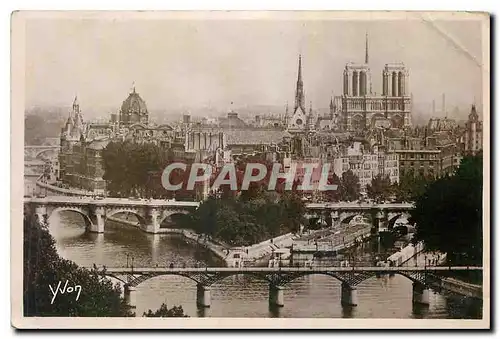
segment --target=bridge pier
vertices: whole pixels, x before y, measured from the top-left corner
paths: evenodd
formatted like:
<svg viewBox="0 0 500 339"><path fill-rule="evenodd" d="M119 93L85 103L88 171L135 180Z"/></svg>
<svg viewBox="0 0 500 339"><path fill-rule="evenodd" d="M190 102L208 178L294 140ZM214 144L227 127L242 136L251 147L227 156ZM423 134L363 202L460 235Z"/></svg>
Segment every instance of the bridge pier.
<svg viewBox="0 0 500 339"><path fill-rule="evenodd" d="M155 234L159 233L160 225L159 221L160 211L155 208L150 208L148 211L146 221L146 225L143 226L143 231L150 233Z"/></svg>
<svg viewBox="0 0 500 339"><path fill-rule="evenodd" d="M357 289L344 282L343 282L341 286L341 305L344 306L357 306L358 302Z"/></svg>
<svg viewBox="0 0 500 339"><path fill-rule="evenodd" d="M89 226L88 230L93 233L104 233L105 217L105 209L102 207L97 207L92 213L90 217L91 222Z"/></svg>
<svg viewBox="0 0 500 339"><path fill-rule="evenodd" d="M284 287L282 286L269 284L269 304L272 306L284 307Z"/></svg>
<svg viewBox="0 0 500 339"><path fill-rule="evenodd" d="M206 286L202 284L198 283L197 286L197 305L200 307L210 307L211 305L211 290L210 286Z"/></svg>
<svg viewBox="0 0 500 339"><path fill-rule="evenodd" d="M46 220L45 221L47 214L47 210L45 206L36 206L35 208L35 212L37 219L38 222L42 225L44 225Z"/></svg>
<svg viewBox="0 0 500 339"><path fill-rule="evenodd" d="M124 298L127 303L133 308L137 307L136 306L136 287L131 286L127 284L125 284L124 287Z"/></svg>
<svg viewBox="0 0 500 339"><path fill-rule="evenodd" d="M200 307L210 307L212 300L210 293L210 286L206 286L202 284L197 284L196 287L196 304Z"/></svg>
<svg viewBox="0 0 500 339"><path fill-rule="evenodd" d="M383 228L382 229L386 227L387 215L385 211L379 210L373 215L373 220L372 235L378 235L381 228Z"/></svg>
<svg viewBox="0 0 500 339"><path fill-rule="evenodd" d="M429 289L424 285L420 283L414 282L412 286L412 302L415 304L429 305Z"/></svg>
<svg viewBox="0 0 500 339"><path fill-rule="evenodd" d="M336 211L334 211L330 213L331 221L332 225L330 226L335 227L338 225L339 217L339 213Z"/></svg>

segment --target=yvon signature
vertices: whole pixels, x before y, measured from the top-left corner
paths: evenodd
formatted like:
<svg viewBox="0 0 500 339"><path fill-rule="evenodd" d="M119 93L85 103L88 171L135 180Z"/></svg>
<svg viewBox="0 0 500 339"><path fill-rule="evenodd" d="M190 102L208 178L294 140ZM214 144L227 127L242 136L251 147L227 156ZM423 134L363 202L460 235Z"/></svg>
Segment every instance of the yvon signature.
<svg viewBox="0 0 500 339"><path fill-rule="evenodd" d="M76 301L80 300L79 299L82 288L80 285L70 286L68 286L68 281L67 279L65 284L63 288L61 288L61 286L62 282L60 280L55 290L50 284L49 287L53 295L51 302L51 304L53 304L58 293L63 294L68 293L73 293L73 292L77 293L76 297Z"/></svg>

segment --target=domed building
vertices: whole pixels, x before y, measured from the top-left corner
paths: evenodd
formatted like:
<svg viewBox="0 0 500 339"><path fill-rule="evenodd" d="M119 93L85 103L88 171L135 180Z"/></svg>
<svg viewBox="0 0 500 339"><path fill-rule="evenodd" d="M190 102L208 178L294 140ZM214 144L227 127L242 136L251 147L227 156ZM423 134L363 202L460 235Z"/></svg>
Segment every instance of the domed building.
<svg viewBox="0 0 500 339"><path fill-rule="evenodd" d="M136 91L134 86L132 91L127 98L122 104L120 111L119 118L120 125L129 125L139 123L146 125L148 124L148 120L149 114L145 102Z"/></svg>

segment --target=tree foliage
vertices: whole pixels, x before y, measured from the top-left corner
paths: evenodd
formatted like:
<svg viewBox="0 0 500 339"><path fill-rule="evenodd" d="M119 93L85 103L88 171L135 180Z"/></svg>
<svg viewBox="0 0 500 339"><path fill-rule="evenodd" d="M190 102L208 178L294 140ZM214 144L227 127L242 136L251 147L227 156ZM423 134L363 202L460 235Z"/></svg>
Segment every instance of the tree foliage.
<svg viewBox="0 0 500 339"><path fill-rule="evenodd" d="M34 219L29 212L24 215L24 240L23 306L24 316L31 316L112 317L134 316L129 307L121 296L121 290L119 285L114 286L110 280L103 277L96 269L88 270L77 266L74 262L60 258L56 250L54 240L47 230ZM67 280L69 286L81 285L81 293L77 301L77 293L58 293L51 305L53 294L49 287L50 285L55 292L59 282L62 282L61 289Z"/></svg>
<svg viewBox="0 0 500 339"><path fill-rule="evenodd" d="M169 309L167 305L164 303L162 303L161 307L157 310L154 313L151 309L147 311L149 312L144 312L143 315L145 317L187 317L189 316L185 315L182 306L173 306L175 307Z"/></svg>
<svg viewBox="0 0 500 339"><path fill-rule="evenodd" d="M288 191L281 195L277 195L273 192L261 191L256 195L248 195L237 197L230 196L226 197L213 195L203 202L195 212L183 218L181 227L192 228L199 234L204 234L210 237L219 239L232 246L244 246L254 244L276 236L290 232L298 232L304 221L305 206L300 197L292 192Z"/></svg>
<svg viewBox="0 0 500 339"><path fill-rule="evenodd" d="M412 221L416 223L416 232L413 241L424 241L427 249L434 250L439 250L447 253L450 263L465 264L481 264L482 260L482 190L483 186L482 169L482 155L465 157L455 175L441 178L430 184L422 195L416 199L416 208L411 211Z"/></svg>
<svg viewBox="0 0 500 339"><path fill-rule="evenodd" d="M341 200L341 194L342 190L341 186L342 186L341 180L334 172L333 175L328 178L327 183L329 185L337 185L337 189L335 190L329 190L324 192L323 195L326 201L337 202Z"/></svg>
<svg viewBox="0 0 500 339"><path fill-rule="evenodd" d="M360 198L360 184L359 179L351 170L345 171L347 172L342 173L342 177L341 182L339 196L340 194L340 200L345 201L354 201Z"/></svg>
<svg viewBox="0 0 500 339"><path fill-rule="evenodd" d="M402 175L398 184L394 186L394 193L397 201L403 202L404 201L408 202L413 201L418 197L422 195L426 190L427 186L434 181L434 178L429 176L415 175L413 171L410 170Z"/></svg>
<svg viewBox="0 0 500 339"><path fill-rule="evenodd" d="M389 199L392 194L392 187L391 182L389 176L384 176L380 174L371 179L371 183L366 186L366 189L368 197L373 199L378 202L380 202L384 200Z"/></svg>
<svg viewBox="0 0 500 339"><path fill-rule="evenodd" d="M104 174L102 179L106 180L108 193L113 196L122 197L164 198L168 199L175 198L178 200L196 200L197 185L194 190L186 190L187 180L190 170L190 166L188 163L186 170L174 169L170 175L170 182L174 185L182 182L182 189L175 191L169 191L164 188L161 181L161 177L164 170L170 163L176 161L171 152L153 143L137 143L129 141L114 141L109 143L103 151Z"/></svg>

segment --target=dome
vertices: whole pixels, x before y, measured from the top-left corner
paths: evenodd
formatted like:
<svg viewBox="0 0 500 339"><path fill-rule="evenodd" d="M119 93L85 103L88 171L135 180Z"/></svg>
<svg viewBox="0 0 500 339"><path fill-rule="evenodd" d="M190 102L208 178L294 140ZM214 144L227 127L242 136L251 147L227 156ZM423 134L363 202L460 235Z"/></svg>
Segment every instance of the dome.
<svg viewBox="0 0 500 339"><path fill-rule="evenodd" d="M120 112L120 122L127 124L139 123L148 124L148 113L145 101L141 98L139 94L135 90L134 86L133 90L122 104Z"/></svg>
<svg viewBox="0 0 500 339"><path fill-rule="evenodd" d="M135 90L135 87L131 93L130 93L128 97L123 103L121 107L121 112L124 113L147 113L147 109L146 104L145 102Z"/></svg>

